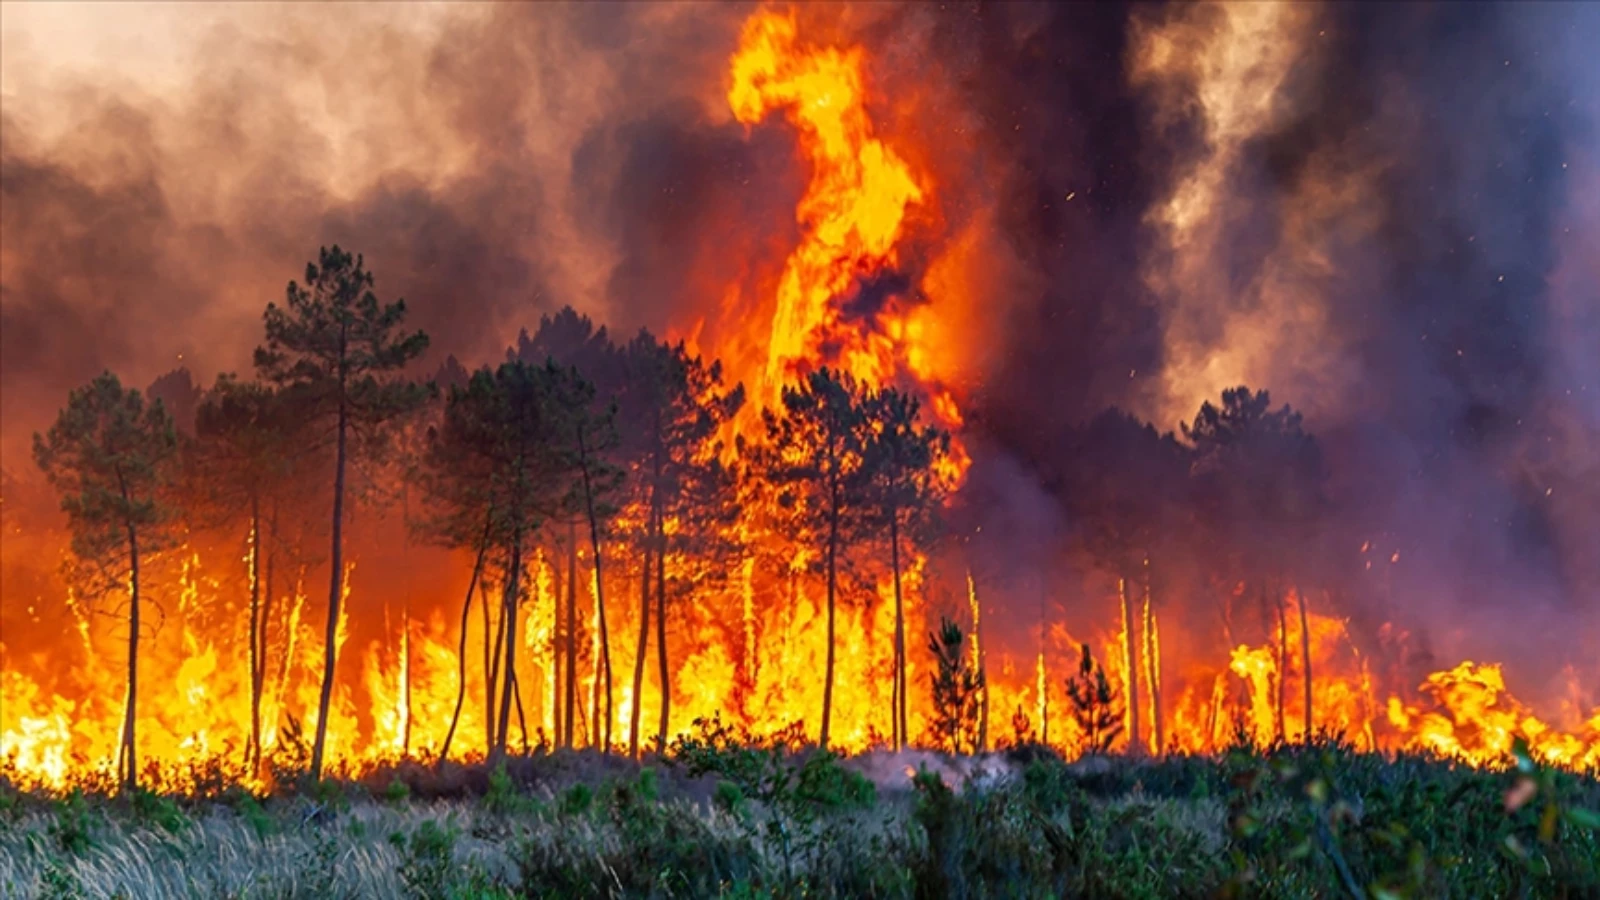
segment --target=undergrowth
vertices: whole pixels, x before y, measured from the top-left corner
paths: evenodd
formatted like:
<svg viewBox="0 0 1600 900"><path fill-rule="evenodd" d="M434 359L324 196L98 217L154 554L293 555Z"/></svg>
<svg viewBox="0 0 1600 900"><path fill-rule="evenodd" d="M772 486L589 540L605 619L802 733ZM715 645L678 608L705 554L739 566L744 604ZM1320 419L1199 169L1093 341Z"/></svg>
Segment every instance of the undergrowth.
<svg viewBox="0 0 1600 900"><path fill-rule="evenodd" d="M986 759L999 778L956 776L970 761L925 754L847 760L801 743L797 733L756 742L711 719L643 765L589 754L559 752L512 758L493 770L402 765L352 781L308 782L286 778L271 797L212 782L195 792L115 795L103 784L58 794L16 790L0 778L0 897L39 897L404 897L484 900L515 897L768 898L1303 897L1600 897L1600 779L1541 767L1521 750L1506 771L1482 771L1430 757L1364 755L1334 741L1257 751L1240 747L1214 758L1101 759L1069 764L1038 747Z"/></svg>

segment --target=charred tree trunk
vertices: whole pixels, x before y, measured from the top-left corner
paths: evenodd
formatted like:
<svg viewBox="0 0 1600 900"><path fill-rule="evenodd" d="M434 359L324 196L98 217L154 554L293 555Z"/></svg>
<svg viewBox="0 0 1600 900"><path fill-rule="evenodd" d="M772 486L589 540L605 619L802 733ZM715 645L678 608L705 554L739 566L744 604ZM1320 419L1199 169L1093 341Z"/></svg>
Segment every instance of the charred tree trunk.
<svg viewBox="0 0 1600 900"><path fill-rule="evenodd" d="M826 601L826 659L822 717L818 744L826 750L829 743L835 668L835 617L837 570L836 566L840 525L840 504L837 468L838 462L836 458L832 464L834 471L830 478L829 530L826 554L827 566Z"/></svg>
<svg viewBox="0 0 1600 900"><path fill-rule="evenodd" d="M522 541L521 527L513 528L512 545L503 596L503 609L501 615L501 630L504 646L504 657L502 678L502 697L495 730L496 738L489 760L491 767L505 758L510 713L514 696L515 674L515 634L518 602L520 590Z"/></svg>
<svg viewBox="0 0 1600 900"><path fill-rule="evenodd" d="M603 736L600 729L596 729L596 737L603 737L602 749L606 754L610 752L612 741L613 704L614 700L608 629L604 599L604 589L601 547L591 477L583 431L580 426L577 434L591 543L595 584L595 595L605 696Z"/></svg>
<svg viewBox="0 0 1600 900"><path fill-rule="evenodd" d="M562 641L562 606L567 577L563 572L559 542L552 536L549 541L549 564L552 576L550 647L550 666L551 733L550 740L554 746L561 746L564 729L564 711L563 700L565 691L564 670L565 646Z"/></svg>
<svg viewBox="0 0 1600 900"><path fill-rule="evenodd" d="M452 741L458 727L466 695L466 684L468 634L473 597L481 575L486 555L490 530L490 516L486 516L484 531L479 541L478 551L466 591L460 619L458 654L458 691L450 723L439 753L437 764L441 769L447 758Z"/></svg>
<svg viewBox="0 0 1600 900"><path fill-rule="evenodd" d="M498 641L500 633L493 619L490 599L485 582L480 580L478 591L482 611L483 633L484 670L486 691L485 696L485 754L492 752L495 742L495 721L498 671L500 648Z"/></svg>
<svg viewBox="0 0 1600 900"><path fill-rule="evenodd" d="M1307 605L1303 591L1296 587L1300 625L1303 669L1304 703L1304 742L1309 745L1313 739L1314 711L1311 646L1309 632Z"/></svg>
<svg viewBox="0 0 1600 900"><path fill-rule="evenodd" d="M641 718L643 680L648 649L650 606L651 544L655 520L654 503L652 499L652 511L646 526L646 533L642 549L640 611L639 632L632 684L632 702L630 712L629 747L630 758L639 759L639 738Z"/></svg>
<svg viewBox="0 0 1600 900"><path fill-rule="evenodd" d="M670 726L671 684L667 642L666 617L667 596L665 574L666 547L664 533L664 516L658 515L656 525L658 543L656 557L657 597L657 612L656 621L661 702L657 740L659 752L665 752Z"/></svg>
<svg viewBox="0 0 1600 900"><path fill-rule="evenodd" d="M576 524L569 522L568 545L568 563L566 624L565 635L565 699L563 739L563 746L570 749L574 746L577 698L577 668L576 664L577 634L576 604L577 600L577 563Z"/></svg>
<svg viewBox="0 0 1600 900"><path fill-rule="evenodd" d="M130 792L137 789L136 722L136 709L138 690L138 651L141 603L140 588L140 557L136 527L130 522L126 525L130 562L130 602L127 680L128 688L121 742L122 772L122 790ZM129 501L125 485L122 493L125 503Z"/></svg>
<svg viewBox="0 0 1600 900"><path fill-rule="evenodd" d="M1286 725L1285 708L1286 704L1289 656L1287 642L1287 626L1286 611L1280 586L1274 583L1274 604L1277 616L1278 632L1278 647L1277 676L1275 688L1275 724L1276 740L1281 741L1286 740Z"/></svg>
<svg viewBox="0 0 1600 900"><path fill-rule="evenodd" d="M906 662L905 628L898 540L898 510L891 508L889 517L891 544L891 558L893 575L895 611L894 653L893 728L895 750L902 750L909 738L907 731Z"/></svg>
<svg viewBox="0 0 1600 900"><path fill-rule="evenodd" d="M251 509L251 532L249 623L249 641L248 664L250 672L250 730L245 756L246 768L260 762L260 717L262 678L262 635L264 624L261 619L261 591L262 547L260 498L253 490L250 497Z"/></svg>
<svg viewBox="0 0 1600 900"><path fill-rule="evenodd" d="M520 691L520 681L516 678L513 670L511 681L511 686L517 711L522 750L524 756L529 754L530 748L523 703Z"/></svg>
<svg viewBox="0 0 1600 900"><path fill-rule="evenodd" d="M267 540L263 543L266 553L261 581L262 597L259 614L260 625L253 651L255 655L256 665L252 673L252 688L260 703L264 703L270 641L270 627L272 619L275 552L278 539L278 525L277 504L273 501ZM259 768L262 758L259 735L254 748L253 765ZM259 724L259 712L256 720Z"/></svg>
<svg viewBox="0 0 1600 900"><path fill-rule="evenodd" d="M345 384L346 326L341 325L339 353L339 370L336 457L332 519L330 589L322 682L320 690L319 709L311 762L311 777L313 781L321 778L337 653L337 630L343 585L342 524L347 448L348 411Z"/></svg>

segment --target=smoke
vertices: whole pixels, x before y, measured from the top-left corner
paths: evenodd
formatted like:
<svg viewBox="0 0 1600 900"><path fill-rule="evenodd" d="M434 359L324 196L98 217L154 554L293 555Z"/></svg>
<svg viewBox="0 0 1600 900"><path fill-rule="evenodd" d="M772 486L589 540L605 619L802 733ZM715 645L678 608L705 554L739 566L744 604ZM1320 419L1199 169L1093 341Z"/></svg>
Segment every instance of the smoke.
<svg viewBox="0 0 1600 900"><path fill-rule="evenodd" d="M706 224L761 220L729 210L725 176L788 158L767 145L744 142L717 102L720 71L745 10L736 6L642 5L598 11L588 7L447 4L396 11L357 7L258 6L215 8L191 21L190 8L151 7L173 61L157 65L146 51L98 69L80 61L100 29L47 8L7 9L0 163L4 172L0 304L7 469L22 468L28 434L45 426L70 389L107 367L138 385L182 363L207 383L216 372L248 368L249 351L260 339L260 312L326 243L363 251L384 298L406 297L414 324L430 332L436 352L478 362L498 355L522 326L567 303L619 324L664 326L683 305L691 257L661 251L714 232Z"/></svg>

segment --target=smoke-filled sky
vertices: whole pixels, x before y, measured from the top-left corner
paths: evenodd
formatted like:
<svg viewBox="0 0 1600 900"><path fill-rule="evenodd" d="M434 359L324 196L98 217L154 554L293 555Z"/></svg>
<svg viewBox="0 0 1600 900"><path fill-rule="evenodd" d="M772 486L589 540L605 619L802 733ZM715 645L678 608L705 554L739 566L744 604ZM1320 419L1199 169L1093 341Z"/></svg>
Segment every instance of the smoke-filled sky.
<svg viewBox="0 0 1600 900"><path fill-rule="evenodd" d="M1301 409L1326 448L1344 513L1407 558L1404 588L1470 633L1535 647L1559 616L1600 607L1600 68L1600 4L946 4L801 6L808 34L864 45L881 128L911 161L936 174L942 218L972 246L964 306L942 311L968 338L951 352L995 480L1020 495L1050 463L1062 427L1115 403L1171 428L1224 388L1243 381ZM207 382L219 371L246 369L263 309L327 242L365 252L383 297L404 296L436 349L476 363L494 358L541 314L569 303L618 328L714 334L726 285L753 283L752 261L782 259L805 180L791 130L778 121L749 129L731 119L724 94L727 62L750 7L742 4L6 4L0 12L0 444L7 472L23 474L28 435L46 425L70 388L108 367L139 386L182 363Z"/></svg>

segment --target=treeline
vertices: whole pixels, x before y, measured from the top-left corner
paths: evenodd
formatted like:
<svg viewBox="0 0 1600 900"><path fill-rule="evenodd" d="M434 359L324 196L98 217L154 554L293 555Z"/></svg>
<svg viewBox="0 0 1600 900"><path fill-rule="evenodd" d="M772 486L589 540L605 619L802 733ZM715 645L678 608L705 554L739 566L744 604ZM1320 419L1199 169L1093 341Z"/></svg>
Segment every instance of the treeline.
<svg viewBox="0 0 1600 900"><path fill-rule="evenodd" d="M251 714L246 764L261 764L261 698L273 651L267 636L277 571L315 536L327 537L329 577L323 666L310 767L315 778L323 769L344 579L344 528L350 503L374 501L372 485L396 485L418 512L407 517L418 537L468 553L475 562L460 610L456 711L439 753L449 754L466 698L469 657L484 666L487 757L504 757L513 716L524 719L515 648L519 615L531 595L530 558L566 559L564 604L558 583L559 742L573 745L578 708L578 580L592 578L599 653L593 665L598 744L611 749L625 740L612 732L620 680L632 682L627 750L640 752L642 689L653 642L661 697L655 739L667 742L672 691L666 624L672 603L721 588L743 564L814 577L825 587L827 649L818 739L830 742L836 662L835 612L842 594L870 593L880 573L893 587L891 745L909 742L904 574L910 553L927 553L972 512L952 500L951 435L922 421L918 400L906 391L860 385L843 372L818 369L784 390L779 409L747 410L742 386L725 384L720 366L644 332L622 343L568 308L521 335L503 363L468 372L452 357L425 383L407 375L429 340L405 327L405 304L380 302L362 259L333 246L266 312L252 380L225 373L196 399L191 429L178 429L166 405L104 374L73 394L52 429L35 438L35 459L59 492L73 531L74 580L85 596L127 593L127 703L117 766L125 784L135 784L142 558L189 532L245 534ZM1127 631L1127 707L1140 710L1139 685L1160 689L1136 634L1153 635L1156 604L1200 531L1229 550L1210 554L1209 575L1230 633L1237 601L1251 595L1285 636L1290 587L1312 577L1299 548L1324 506L1321 458L1298 415L1243 387L1204 407L1178 440L1113 409L1062 439L1063 459L1041 480L1080 524L1081 548L1117 579ZM937 739L951 747L984 745L969 725L984 674L964 669L960 630L931 634ZM620 600L606 571L620 556L637 579L637 596ZM613 635L608 612L620 601L637 604L636 633ZM612 672L612 645L619 639L634 642L632 672ZM326 534L299 513L332 494ZM467 646L474 601L483 621L481 650ZM1110 719L1092 708L1097 748ZM1131 746L1150 743L1133 715ZM1157 697L1154 744L1164 747ZM1309 647L1304 652L1309 727ZM580 573L580 545L592 570ZM352 470L367 473L353 491Z"/></svg>
<svg viewBox="0 0 1600 900"><path fill-rule="evenodd" d="M73 394L52 429L35 438L35 459L59 492L73 531L74 579L88 597L127 591L128 695L117 768L125 784L135 784L142 558L197 529L243 529L247 536L251 724L246 763L259 763L274 568L281 554L298 552L286 521L331 478L328 594L323 673L310 766L314 778L322 773L343 591L343 559L351 466L382 471L421 499L414 530L439 545L469 550L476 561L462 605L456 717L466 700L467 625L475 596L482 597L490 715L487 753L493 759L505 755L512 711L521 707L515 649L519 611L529 597L529 556L558 547L567 551L561 740L572 744L577 708L578 535L587 543L597 606L605 744L609 748L618 675L612 672L604 565L619 546L641 562L632 696L640 697L651 638L655 639L663 695L656 739L666 742L671 694L665 623L670 598L715 586L763 541L779 536L791 559L799 546L827 587L829 650L820 740L828 743L834 675L834 612L849 549L866 540L886 540L896 589L896 745L905 742L905 628L899 588L904 544L922 539L945 488L934 471L949 449L949 436L919 421L918 401L903 392L862 386L840 371L818 370L783 392L782 409L761 411L757 439L725 446L726 423L743 409L743 388L724 384L720 368L645 332L622 344L570 309L547 318L498 365L468 373L451 357L431 382L412 381L404 370L427 347L427 336L404 329L405 304L379 302L362 259L333 246L267 312L254 381L224 373L197 401L192 435L178 429L166 406L106 373ZM643 725L635 702L626 741L637 754ZM493 572L501 594L491 611L484 588ZM447 755L456 730L454 721L439 754Z"/></svg>

